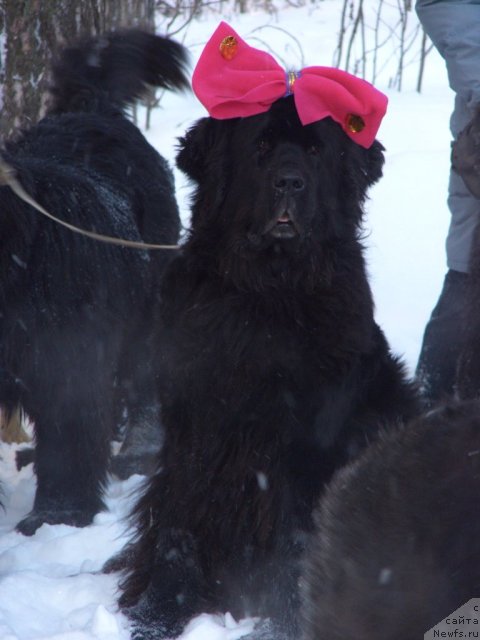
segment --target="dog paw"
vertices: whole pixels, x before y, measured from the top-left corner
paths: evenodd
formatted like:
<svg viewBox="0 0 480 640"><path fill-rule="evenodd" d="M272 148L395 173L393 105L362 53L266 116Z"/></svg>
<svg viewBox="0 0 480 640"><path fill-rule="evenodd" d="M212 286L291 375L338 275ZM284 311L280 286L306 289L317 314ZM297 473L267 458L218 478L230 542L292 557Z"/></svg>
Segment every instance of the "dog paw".
<svg viewBox="0 0 480 640"><path fill-rule="evenodd" d="M15 456L17 470L20 471L21 469L29 464L34 463L35 459L35 449L31 447L27 448L21 449L16 452L16 458Z"/></svg>
<svg viewBox="0 0 480 640"><path fill-rule="evenodd" d="M135 556L134 552L135 548L135 544L127 544L121 551L111 558L105 562L102 568L102 573L114 573L126 570L130 566L132 565L132 562Z"/></svg>
<svg viewBox="0 0 480 640"><path fill-rule="evenodd" d="M39 527L45 524L55 525L56 524L65 524L71 526L82 528L92 523L95 513L77 510L53 511L36 511L34 510L16 525L16 530L24 535L29 536L33 535Z"/></svg>
<svg viewBox="0 0 480 640"><path fill-rule="evenodd" d="M154 452L150 454L146 453L142 455L127 455L125 456L121 453L112 459L110 469L111 473L121 480L126 480L134 474L149 476L153 475L158 467L158 454Z"/></svg>

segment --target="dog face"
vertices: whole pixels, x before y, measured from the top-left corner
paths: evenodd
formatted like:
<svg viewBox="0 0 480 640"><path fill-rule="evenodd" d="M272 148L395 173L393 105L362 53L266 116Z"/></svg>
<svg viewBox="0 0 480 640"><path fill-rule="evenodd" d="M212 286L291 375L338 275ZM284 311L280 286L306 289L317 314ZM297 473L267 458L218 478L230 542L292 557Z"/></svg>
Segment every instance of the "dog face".
<svg viewBox="0 0 480 640"><path fill-rule="evenodd" d="M292 98L285 98L276 102L268 112L256 116L221 121L208 118L199 121L180 142L180 151L177 157L178 167L197 183L192 220L193 228L210 224L236 230L236 235L257 248L278 245L295 248L309 243L350 236L361 222L362 207L368 187L381 177L383 159L382 146L376 141L369 150L357 145L347 136L339 125L329 118L304 127L298 118Z"/></svg>

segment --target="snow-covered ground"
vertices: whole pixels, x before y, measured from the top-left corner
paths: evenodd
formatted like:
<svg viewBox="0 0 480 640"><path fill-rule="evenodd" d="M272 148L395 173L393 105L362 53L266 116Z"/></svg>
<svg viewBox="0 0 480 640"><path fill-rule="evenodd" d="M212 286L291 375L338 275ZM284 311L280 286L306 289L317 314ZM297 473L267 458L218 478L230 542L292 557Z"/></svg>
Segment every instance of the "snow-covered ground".
<svg viewBox="0 0 480 640"><path fill-rule="evenodd" d="M385 331L394 351L404 356L410 371L414 370L424 326L441 287L445 269L444 242L449 220L446 199L450 138L448 123L453 97L448 85L443 62L434 50L428 57L423 91L420 95L414 90L418 65L414 52L410 54L411 63L406 69L402 93L389 88L395 62L386 43L379 56L385 63L376 83L390 97L389 109L378 136L386 148L386 163L383 180L370 192L365 229L368 265L377 308L377 319ZM17 473L14 462L15 446L0 443L0 481L3 485L5 512L0 512L0 640L128 640L128 624L116 607L116 577L100 574L101 565L127 540L125 516L142 481L141 477L135 476L124 482L112 481L107 497L108 511L97 516L93 525L85 529L43 525L31 539L14 532L14 525L31 509L36 481L30 466ZM254 46L269 49L281 63L296 68L306 65L328 65L332 63L340 21L341 0L325 0L299 8L286 8L271 14L255 12L240 16L209 14L192 23L182 37L192 53L193 63L220 19L225 19ZM146 136L173 163L176 140L194 120L206 114L193 95L165 96ZM220 617L202 616L191 623L183 637L189 640L235 640L252 628L252 621L235 622L229 615ZM181 174L176 171L177 193L184 221L188 224L188 185ZM385 12L393 24L396 17L396 2ZM417 23L413 12L409 17L411 28Z"/></svg>

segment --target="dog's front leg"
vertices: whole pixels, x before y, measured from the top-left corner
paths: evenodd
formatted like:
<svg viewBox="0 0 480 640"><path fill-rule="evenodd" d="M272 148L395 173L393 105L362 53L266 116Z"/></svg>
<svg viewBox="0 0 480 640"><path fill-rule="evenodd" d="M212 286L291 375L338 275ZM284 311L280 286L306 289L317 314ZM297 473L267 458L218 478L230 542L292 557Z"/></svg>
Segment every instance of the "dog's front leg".
<svg viewBox="0 0 480 640"><path fill-rule="evenodd" d="M189 532L176 529L167 529L158 534L153 567L150 567L150 578L148 586L136 604L126 609L127 614L133 622L133 639L138 640L157 640L178 637L191 618L203 611L204 607L201 594L208 595L204 582L194 538Z"/></svg>

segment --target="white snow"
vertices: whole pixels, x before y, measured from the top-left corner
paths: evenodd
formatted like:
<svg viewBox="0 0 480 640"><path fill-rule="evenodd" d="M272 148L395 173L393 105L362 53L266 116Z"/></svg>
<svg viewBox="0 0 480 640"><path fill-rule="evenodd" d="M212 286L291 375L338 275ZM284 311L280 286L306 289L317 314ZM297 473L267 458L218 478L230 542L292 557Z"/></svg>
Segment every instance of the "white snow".
<svg viewBox="0 0 480 640"><path fill-rule="evenodd" d="M449 220L446 197L450 141L448 123L453 101L443 62L434 50L428 57L423 92L417 95L415 88L418 61L412 48L411 63L406 70L402 93L390 88L395 63L387 42L380 54L385 65L375 85L389 95L389 109L378 136L386 148L386 163L383 180L370 192L365 228L368 265L377 308L377 319L385 331L394 351L404 356L410 371L414 370L424 326L441 287L445 270L444 242ZM107 494L108 511L98 515L90 527L79 529L66 526L42 526L32 538L26 538L14 531L14 526L31 508L36 484L31 465L18 473L15 468L14 455L19 446L0 444L0 481L3 487L4 514L0 512L0 640L125 640L129 639L128 622L116 607L116 577L99 573L103 563L128 540L125 517L143 480L137 475L124 482L112 481ZM185 39L194 61L221 18L226 19L239 34L255 46L269 49L282 64L295 68L305 65L332 64L340 19L341 0L325 0L299 8L288 7L271 15L256 11L241 16L208 14L190 24ZM153 115L147 137L173 165L176 140L193 121L206 114L193 95L165 96L159 109ZM203 615L191 622L182 637L189 640L235 640L252 629L252 620L236 622L228 614L224 616ZM183 176L176 170L177 192L184 221L188 220L188 186ZM413 11L409 19L412 30L418 22ZM397 10L386 5L392 21ZM259 475L259 484L269 481Z"/></svg>

